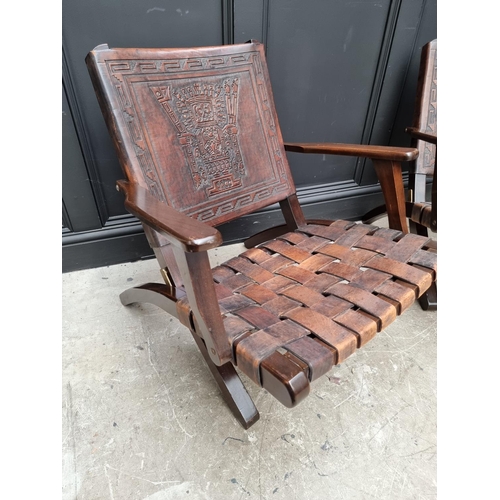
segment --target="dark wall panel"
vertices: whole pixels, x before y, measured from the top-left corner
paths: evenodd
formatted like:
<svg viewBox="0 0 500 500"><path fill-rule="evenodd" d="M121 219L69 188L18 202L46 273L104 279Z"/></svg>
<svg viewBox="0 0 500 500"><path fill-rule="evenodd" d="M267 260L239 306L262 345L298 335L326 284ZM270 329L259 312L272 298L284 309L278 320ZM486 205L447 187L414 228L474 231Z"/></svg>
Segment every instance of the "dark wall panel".
<svg viewBox="0 0 500 500"><path fill-rule="evenodd" d="M284 139L290 141L361 143L365 120L369 105L390 4L390 0L382 0L378 2L330 2L323 0L313 0L306 2L299 0L280 0L270 2L267 52L277 109L282 128ZM342 183L353 179L356 162L355 158L315 155L290 155L291 168L298 186L330 182Z"/></svg>
<svg viewBox="0 0 500 500"><path fill-rule="evenodd" d="M84 231L100 226L101 222L99 218L96 202L89 182L86 168L72 115L64 87L62 91L62 161L64 166L62 174L63 216L64 226L71 231Z"/></svg>
<svg viewBox="0 0 500 500"><path fill-rule="evenodd" d="M234 0L233 4L234 12L234 43L243 43L251 39L255 39L267 45L267 17L269 6L269 0Z"/></svg>

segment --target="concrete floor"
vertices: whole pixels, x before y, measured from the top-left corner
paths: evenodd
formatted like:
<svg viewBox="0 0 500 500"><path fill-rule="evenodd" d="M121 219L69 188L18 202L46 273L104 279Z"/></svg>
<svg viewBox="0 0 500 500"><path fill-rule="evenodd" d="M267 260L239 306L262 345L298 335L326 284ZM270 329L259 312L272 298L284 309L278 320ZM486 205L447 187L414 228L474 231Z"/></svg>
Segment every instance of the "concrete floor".
<svg viewBox="0 0 500 500"><path fill-rule="evenodd" d="M246 432L228 410L188 330L166 313L150 304L123 307L117 295L128 287L160 279L156 261L151 260L63 274L63 411L63 500L270 499L274 500L381 499L427 499L436 497L436 313L421 310L418 303L349 359L313 384L310 396L295 409L289 410L242 375L262 417ZM213 264L227 259L243 247L237 245L218 249L211 256Z"/></svg>

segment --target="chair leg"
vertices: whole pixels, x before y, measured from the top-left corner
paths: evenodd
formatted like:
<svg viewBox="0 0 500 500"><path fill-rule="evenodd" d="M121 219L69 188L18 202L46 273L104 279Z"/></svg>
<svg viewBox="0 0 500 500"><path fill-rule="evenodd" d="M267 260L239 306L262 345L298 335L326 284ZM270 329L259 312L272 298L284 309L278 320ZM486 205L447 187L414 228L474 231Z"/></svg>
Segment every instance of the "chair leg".
<svg viewBox="0 0 500 500"><path fill-rule="evenodd" d="M430 310L432 311L437 310L437 286L435 281L428 290L418 299L421 307L424 310Z"/></svg>
<svg viewBox="0 0 500 500"><path fill-rule="evenodd" d="M415 222L410 219L409 224L411 233L423 236L428 236L428 231L427 227L424 226Z"/></svg>
<svg viewBox="0 0 500 500"><path fill-rule="evenodd" d="M176 301L178 300L175 289L167 285L160 283L147 283L140 286L130 288L121 293L119 297L122 304L126 306L136 303L150 303L159 307L168 313L176 317L177 316Z"/></svg>
<svg viewBox="0 0 500 500"><path fill-rule="evenodd" d="M423 310L430 310L432 311L437 310L437 286L435 281L431 286L418 300L420 305ZM409 224L411 233L416 234L423 236L428 236L428 230L426 227L411 220L410 219Z"/></svg>
<svg viewBox="0 0 500 500"><path fill-rule="evenodd" d="M259 420L260 416L254 404L234 367L230 362L220 366L215 365L210 358L204 342L197 334L191 332L193 337L201 352L222 394L224 400L231 410L233 414L246 430Z"/></svg>

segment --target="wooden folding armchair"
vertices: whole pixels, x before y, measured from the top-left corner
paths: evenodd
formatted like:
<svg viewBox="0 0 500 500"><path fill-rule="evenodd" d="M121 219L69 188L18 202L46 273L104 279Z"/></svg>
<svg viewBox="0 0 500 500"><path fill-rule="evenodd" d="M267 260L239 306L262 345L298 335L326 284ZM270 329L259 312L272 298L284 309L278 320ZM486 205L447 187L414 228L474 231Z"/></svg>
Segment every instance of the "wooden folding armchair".
<svg viewBox="0 0 500 500"><path fill-rule="evenodd" d="M155 304L180 320L192 334L233 413L246 429L256 421L259 415L237 373L235 366L289 408L306 398L312 383L369 341L415 301L436 279L436 255L432 241L427 237L341 220L307 224L297 198L278 123L262 44L254 41L246 44L186 49L109 48L102 44L89 53L86 60L105 120L115 145L126 180L119 180L116 187L124 193L126 209L139 218L160 265L164 283L149 283L122 292L121 303L147 302ZM222 244L222 238L216 226L274 203L280 204L288 231L211 269L207 251ZM417 157L417 149L330 144L312 146L313 150L372 158L380 171L400 169L400 163Z"/></svg>
<svg viewBox="0 0 500 500"><path fill-rule="evenodd" d="M410 162L408 182L408 189L404 200L395 200L391 203L376 208L366 214L363 218L363 222L372 223L387 212L389 216L389 227L424 236L428 236L428 229L437 232L437 38L428 43L422 48L418 78L416 97L412 126L404 130L412 136L411 146L416 147L419 152L418 158ZM437 286L435 282L431 287L418 301L424 309L437 309ZM431 195L427 195L428 178L432 178ZM402 178L398 178L396 182L402 183ZM406 217L409 223L409 230L406 221ZM400 187L397 192L402 192ZM380 176L384 174L377 172Z"/></svg>

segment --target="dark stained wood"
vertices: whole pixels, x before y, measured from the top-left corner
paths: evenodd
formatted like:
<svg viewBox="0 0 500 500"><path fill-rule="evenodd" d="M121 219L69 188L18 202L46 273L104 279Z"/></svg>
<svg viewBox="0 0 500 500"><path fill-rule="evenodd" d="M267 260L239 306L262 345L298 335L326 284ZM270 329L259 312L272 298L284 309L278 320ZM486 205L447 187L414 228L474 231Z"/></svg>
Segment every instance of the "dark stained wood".
<svg viewBox="0 0 500 500"><path fill-rule="evenodd" d="M146 224L144 224L144 232L150 246L153 250L160 266L161 272L165 282L170 285L177 287L182 287L182 281L178 267L175 261L175 257L173 254L172 248L167 238L166 238Z"/></svg>
<svg viewBox="0 0 500 500"><path fill-rule="evenodd" d="M413 127L408 127L404 130L413 137L420 140L433 144L437 145L437 135L432 134L423 132Z"/></svg>
<svg viewBox="0 0 500 500"><path fill-rule="evenodd" d="M285 143L285 150L290 152L324 154L333 154L345 156L351 156L362 157L380 160L397 161L410 161L415 159L418 155L418 151L414 148L409 148L386 146L361 145L330 143Z"/></svg>
<svg viewBox="0 0 500 500"><path fill-rule="evenodd" d="M286 226L291 230L295 229L299 226L304 224L305 220L304 215L298 201L296 194L294 194L279 202L286 222Z"/></svg>
<svg viewBox="0 0 500 500"><path fill-rule="evenodd" d="M437 275L437 256L432 240L425 236L405 235L404 218L396 230L343 220L306 221L290 173L274 105L262 44L254 42L243 45L189 49L111 49L102 45L90 53L87 60L92 80L127 180L118 181L128 211L139 218L157 258L165 284L149 284L122 292L122 304L142 301L154 303L179 319L190 331L233 413L246 429L258 419L258 414L233 366L288 407L294 407L310 393L310 382L319 378L373 338L430 287ZM252 241L261 243L211 269L207 251L223 243L215 226L278 202L285 221L271 240L260 241L265 232ZM387 197L401 197L396 180L401 176L400 162L416 157L416 149L336 144L301 144L290 149L307 153L339 154L372 158Z"/></svg>
<svg viewBox="0 0 500 500"><path fill-rule="evenodd" d="M435 281L431 286L419 299L419 303L423 310L437 310L437 285Z"/></svg>
<svg viewBox="0 0 500 500"><path fill-rule="evenodd" d="M140 286L131 288L126 290L120 294L120 300L123 305L130 305L134 303L149 303L154 304L175 317L178 317L176 305L177 301L183 298L186 295L181 290L177 290L164 284L153 283L149 283Z"/></svg>
<svg viewBox="0 0 500 500"><path fill-rule="evenodd" d="M179 247L188 252L203 251L220 246L223 238L217 230L209 226L182 214L156 199L144 188L137 184L118 180L117 185L125 195L125 208L147 225L160 233L172 244Z"/></svg>
<svg viewBox="0 0 500 500"><path fill-rule="evenodd" d="M193 337L205 360L209 369L217 384L226 403L242 426L247 429L259 420L260 416L256 407L232 364L229 362L220 366L215 365L212 361L203 340L195 333L191 332Z"/></svg>
<svg viewBox="0 0 500 500"><path fill-rule="evenodd" d="M431 197L432 209L431 213L430 228L432 231L437 232L437 148L436 151L435 166Z"/></svg>
<svg viewBox="0 0 500 500"><path fill-rule="evenodd" d="M373 164L379 180L386 203L385 207L388 217L390 227L405 232L409 232L406 216L405 194L402 175L401 163L392 161L391 162L374 160Z"/></svg>
<svg viewBox="0 0 500 500"><path fill-rule="evenodd" d="M223 323L216 295L208 256L206 252L187 252L175 247L174 252L183 282L185 291L197 326L197 333L203 337L210 357L213 363L219 366L233 360L230 341L225 334Z"/></svg>
<svg viewBox="0 0 500 500"><path fill-rule="evenodd" d="M285 356L278 352L275 352L262 361L261 366L261 376L262 386L279 401L286 407L291 408L296 406L307 397L310 391L310 386L307 372L300 360L293 362L289 357Z"/></svg>

